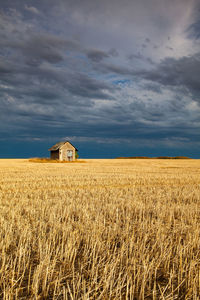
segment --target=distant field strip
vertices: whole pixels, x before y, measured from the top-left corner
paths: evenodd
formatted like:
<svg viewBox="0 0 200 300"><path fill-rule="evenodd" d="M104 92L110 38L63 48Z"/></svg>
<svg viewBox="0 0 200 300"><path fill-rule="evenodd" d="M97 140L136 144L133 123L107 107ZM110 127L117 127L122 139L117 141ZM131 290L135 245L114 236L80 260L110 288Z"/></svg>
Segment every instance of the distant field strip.
<svg viewBox="0 0 200 300"><path fill-rule="evenodd" d="M37 163L26 160L2 160L0 165L0 299L118 299L150 299L157 300L192 299L199 300L200 290L200 160L119 159L113 160L87 160L83 163L77 164Z"/></svg>

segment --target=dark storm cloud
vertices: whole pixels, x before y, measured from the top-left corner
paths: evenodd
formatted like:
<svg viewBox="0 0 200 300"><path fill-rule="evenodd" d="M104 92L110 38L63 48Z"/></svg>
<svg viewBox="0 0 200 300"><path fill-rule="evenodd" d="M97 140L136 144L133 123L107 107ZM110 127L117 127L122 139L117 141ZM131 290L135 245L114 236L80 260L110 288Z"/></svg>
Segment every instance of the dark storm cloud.
<svg viewBox="0 0 200 300"><path fill-rule="evenodd" d="M0 115L1 119L0 138L28 140L35 139L60 139L68 135L72 140L99 143L126 143L132 146L141 144L170 145L183 145L198 140L199 118L196 104L199 100L200 88L199 72L200 64L200 53L189 51L185 54L184 46L180 49L181 44L186 41L191 43L199 39L199 20L190 16L188 12L193 11L193 5L186 0L168 1L151 0L147 2L143 0L108 1L104 0L100 1L45 0L41 1L7 0L0 3ZM191 34L187 41L184 34ZM179 32L179 23L183 29Z"/></svg>
<svg viewBox="0 0 200 300"><path fill-rule="evenodd" d="M108 85L106 82L97 80L88 76L87 74L65 72L47 67L34 68L28 67L20 69L16 67L15 74L12 67L12 70L3 68L4 77L2 75L2 81L4 84L15 85L15 91L16 97L19 96L26 95L30 88L34 91L33 96L41 95L42 88L41 87L40 80L46 86L46 90L50 89L48 88L49 83L54 89L54 93L58 97L62 91L63 94L69 93L68 98L70 98L70 94L72 95L79 96L86 98L101 99L115 99L110 93L113 91L113 87ZM29 86L24 86L24 79L29 80ZM43 102L43 95L40 100L42 105ZM7 75L12 71L12 77ZM71 99L68 101L73 104L75 100L71 101ZM17 86L22 88L19 91L17 88ZM50 94L50 92L45 92L45 94ZM51 92L51 98L53 97ZM40 92L37 91L40 90Z"/></svg>
<svg viewBox="0 0 200 300"><path fill-rule="evenodd" d="M154 67L150 69L138 70L130 67L126 67L118 65L102 63L101 67L98 67L100 71L107 73L111 72L117 74L131 78L144 79L153 82L157 85L154 91L158 91L160 94L162 86L182 87L184 89L189 92L194 96L199 95L200 91L200 79L199 75L200 63L200 52L190 56L185 56L178 59L170 57L165 58L161 62L157 64L153 63ZM133 54L128 56L129 60L137 59L141 59L143 57L139 54Z"/></svg>
<svg viewBox="0 0 200 300"><path fill-rule="evenodd" d="M45 84L47 90L50 83L54 90L58 97L60 91L67 92L67 91L73 95L82 96L82 97L100 99L113 99L114 97L109 94L113 91L113 87L104 81L95 79L88 76L87 74L78 72L72 72L59 68L48 66L43 66L43 65L35 67L35 65L29 64L28 66L19 64L7 64L0 61L0 65L1 81L5 84L14 85L15 89L16 97L18 93L17 87L23 87L19 92L21 95L26 94L29 89L34 87L35 91L38 96L37 89L41 90L41 83ZM26 80L30 81L28 86L24 86L24 81ZM41 101L42 104L42 98Z"/></svg>
<svg viewBox="0 0 200 300"><path fill-rule="evenodd" d="M108 52L108 54L114 57L117 57L119 54L117 50L113 48L111 48Z"/></svg>
<svg viewBox="0 0 200 300"><path fill-rule="evenodd" d="M128 55L127 58L129 61L135 63L135 60L139 60L144 63L144 62L146 63L153 64L151 65L155 64L151 58L149 57L147 57L143 55L139 52L137 53Z"/></svg>
<svg viewBox="0 0 200 300"><path fill-rule="evenodd" d="M21 40L13 40L12 35L5 40L0 38L0 45L9 51L11 55L16 50L20 56L21 55L25 61L29 64L41 63L42 61L46 61L50 63L58 63L64 60L64 51L75 51L80 48L75 42L51 35L47 33L45 34L39 34L41 33L36 34L31 32Z"/></svg>
<svg viewBox="0 0 200 300"><path fill-rule="evenodd" d="M188 90L195 96L200 94L200 79L199 75L200 63L200 53L187 57L183 57L179 59L171 58L167 58L162 61L156 68L148 72L141 73L141 76L146 79L159 83L165 86L174 86L186 88Z"/></svg>
<svg viewBox="0 0 200 300"><path fill-rule="evenodd" d="M131 54L126 57L130 60L134 60L137 59L141 60L145 59L144 55L143 55L139 52L136 54Z"/></svg>
<svg viewBox="0 0 200 300"><path fill-rule="evenodd" d="M100 50L94 49L96 50L88 50L87 53L88 58L95 62L99 62L103 60L104 58L108 58L109 57L108 53L105 52Z"/></svg>
<svg viewBox="0 0 200 300"><path fill-rule="evenodd" d="M16 45L19 51L20 50L21 50L22 54L26 59L27 63L33 64L35 63L39 63L42 61L46 61L50 63L58 63L65 59L64 58L61 53L61 47L63 47L64 41L53 36L42 36L36 35L38 36L33 36L27 40L24 44L19 45L21 44Z"/></svg>
<svg viewBox="0 0 200 300"><path fill-rule="evenodd" d="M69 91L73 94L75 94L84 97L99 99L114 99L114 97L103 92L104 90L108 91L112 91L113 89L114 88L105 83L96 80L91 78L84 74L76 74L72 76L71 77L71 78L67 80L67 86Z"/></svg>
<svg viewBox="0 0 200 300"><path fill-rule="evenodd" d="M190 25L188 29L187 30L188 37L192 39L200 39L200 20L198 20L198 21Z"/></svg>
<svg viewBox="0 0 200 300"><path fill-rule="evenodd" d="M200 21L196 22L195 24L193 24L191 28L193 32L193 36L197 39L199 39L200 37Z"/></svg>
<svg viewBox="0 0 200 300"><path fill-rule="evenodd" d="M118 53L116 49L113 48L111 49L107 52L97 49L95 49L85 50L87 57L94 62L100 63L103 59L111 57L117 57L118 55Z"/></svg>
<svg viewBox="0 0 200 300"><path fill-rule="evenodd" d="M55 90L58 90L57 94L59 94L59 88L63 89L73 95L90 98L105 99L113 99L113 97L106 92L112 92L112 87L102 80L97 80L89 76L84 72L80 72L78 69L73 71L73 63L70 55L75 53L88 56L92 61L99 62L105 57L109 57L109 54L97 49L93 50L93 49L88 50L83 48L78 42L67 39L63 37L48 33L36 33L31 30L28 31L24 30L25 25L20 23L16 30L7 31L6 40L4 38L0 38L0 44L4 50L4 52L0 58L0 72L4 74L1 79L4 84L11 84L15 86L24 86L24 82L28 79L30 85L36 86L35 91L39 86L39 82L51 83ZM8 23L12 28L12 24L10 18L4 15L2 23ZM24 91L20 90L23 94L27 94L29 87L25 86ZM24 33L23 37L18 39L18 34L20 30ZM53 64L59 64L63 63L63 66L53 68ZM78 59L74 63L75 70L78 60ZM42 102L44 97L41 95L41 104ZM50 64L45 66L44 62ZM18 92L16 89L16 96L18 96ZM35 94L39 96L40 92ZM5 26L3 30L7 30ZM11 73L11 76L6 75ZM70 68L68 70L68 64Z"/></svg>
<svg viewBox="0 0 200 300"><path fill-rule="evenodd" d="M11 72L15 70L14 69L11 63L5 60L4 61L2 57L0 57L0 74L6 74L13 73Z"/></svg>
<svg viewBox="0 0 200 300"><path fill-rule="evenodd" d="M149 82L151 83L145 83L147 84L143 85L144 89L146 89L148 91L152 91L158 94L162 94L162 89L159 83L155 83Z"/></svg>
<svg viewBox="0 0 200 300"><path fill-rule="evenodd" d="M46 67L41 67L35 75L42 80L49 81L53 83L59 90L59 86L68 91L72 94L88 98L111 99L113 98L106 92L112 92L113 87L103 81L97 80L88 76L87 74L76 72L73 73Z"/></svg>

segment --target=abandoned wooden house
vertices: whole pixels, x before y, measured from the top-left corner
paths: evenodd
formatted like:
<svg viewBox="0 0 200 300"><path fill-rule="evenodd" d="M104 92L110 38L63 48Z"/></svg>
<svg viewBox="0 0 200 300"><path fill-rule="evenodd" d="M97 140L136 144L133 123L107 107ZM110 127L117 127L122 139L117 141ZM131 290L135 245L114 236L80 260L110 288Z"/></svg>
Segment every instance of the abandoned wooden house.
<svg viewBox="0 0 200 300"><path fill-rule="evenodd" d="M78 150L68 141L63 141L65 142L60 142L54 145L49 149L50 153L50 158L54 160L67 161L74 161L76 158L76 153Z"/></svg>

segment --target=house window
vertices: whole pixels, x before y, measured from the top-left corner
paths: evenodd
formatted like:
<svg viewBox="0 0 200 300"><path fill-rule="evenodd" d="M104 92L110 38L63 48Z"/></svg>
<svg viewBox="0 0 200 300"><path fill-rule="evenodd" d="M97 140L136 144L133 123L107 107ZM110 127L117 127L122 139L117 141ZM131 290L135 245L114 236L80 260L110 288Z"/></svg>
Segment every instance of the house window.
<svg viewBox="0 0 200 300"><path fill-rule="evenodd" d="M67 153L68 160L71 161L73 157L73 151L72 150L68 150Z"/></svg>

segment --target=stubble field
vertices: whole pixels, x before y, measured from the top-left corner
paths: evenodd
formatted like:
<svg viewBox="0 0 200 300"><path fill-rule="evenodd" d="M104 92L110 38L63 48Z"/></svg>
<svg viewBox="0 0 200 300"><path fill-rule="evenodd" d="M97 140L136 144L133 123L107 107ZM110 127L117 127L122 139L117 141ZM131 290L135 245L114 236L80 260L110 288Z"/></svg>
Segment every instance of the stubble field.
<svg viewBox="0 0 200 300"><path fill-rule="evenodd" d="M35 163L25 160L0 160L0 299L133 299L169 299L199 299L200 285L200 160L88 160L84 163L69 164Z"/></svg>

